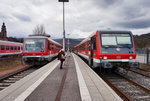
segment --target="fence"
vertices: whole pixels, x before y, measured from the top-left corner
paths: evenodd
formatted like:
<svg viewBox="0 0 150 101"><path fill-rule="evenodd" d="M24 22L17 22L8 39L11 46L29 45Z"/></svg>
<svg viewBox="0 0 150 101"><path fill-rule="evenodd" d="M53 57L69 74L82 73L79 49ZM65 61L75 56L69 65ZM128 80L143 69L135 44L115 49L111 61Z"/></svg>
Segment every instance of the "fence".
<svg viewBox="0 0 150 101"><path fill-rule="evenodd" d="M137 56L136 60L141 63L150 64L150 48L144 48L142 49L136 49Z"/></svg>

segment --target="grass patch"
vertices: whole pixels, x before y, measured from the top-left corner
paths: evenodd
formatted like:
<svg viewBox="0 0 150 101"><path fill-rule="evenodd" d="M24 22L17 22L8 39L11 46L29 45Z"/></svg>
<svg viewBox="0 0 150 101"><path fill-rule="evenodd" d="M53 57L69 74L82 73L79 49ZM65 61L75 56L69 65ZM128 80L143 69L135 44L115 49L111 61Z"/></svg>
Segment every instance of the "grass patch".
<svg viewBox="0 0 150 101"><path fill-rule="evenodd" d="M0 71L3 71L12 69L18 66L22 66L25 65L21 59L23 57L19 56L11 56L7 57L4 57L0 59Z"/></svg>

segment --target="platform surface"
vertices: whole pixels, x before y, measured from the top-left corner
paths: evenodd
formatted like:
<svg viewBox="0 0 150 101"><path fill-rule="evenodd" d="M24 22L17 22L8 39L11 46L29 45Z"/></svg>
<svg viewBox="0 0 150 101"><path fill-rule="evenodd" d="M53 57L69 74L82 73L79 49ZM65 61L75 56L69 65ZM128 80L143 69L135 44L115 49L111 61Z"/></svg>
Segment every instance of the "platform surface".
<svg viewBox="0 0 150 101"><path fill-rule="evenodd" d="M62 79L67 69L68 67L68 69L67 73L62 92L60 95L60 100L63 101L122 101L122 99L104 82L89 66L76 55L72 54L71 56L66 58L66 60L65 65L63 69L59 69L60 63L60 61L56 59L50 63L41 68L27 76L13 84L7 88L1 91L0 92L0 101L28 101L55 101L57 96L60 89L60 85L62 84Z"/></svg>

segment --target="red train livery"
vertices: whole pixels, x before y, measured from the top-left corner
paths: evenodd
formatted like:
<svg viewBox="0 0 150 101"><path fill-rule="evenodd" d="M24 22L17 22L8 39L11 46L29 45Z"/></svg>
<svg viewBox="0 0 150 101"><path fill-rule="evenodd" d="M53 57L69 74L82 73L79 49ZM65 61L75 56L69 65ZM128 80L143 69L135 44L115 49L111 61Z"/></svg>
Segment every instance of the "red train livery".
<svg viewBox="0 0 150 101"><path fill-rule="evenodd" d="M0 57L4 56L11 55L21 54L22 52L22 43L14 42L8 41L4 41L0 40Z"/></svg>
<svg viewBox="0 0 150 101"><path fill-rule="evenodd" d="M92 34L77 45L74 48L75 53L79 54L81 56L86 59L91 67L95 68L97 67L110 68L114 68L118 66L121 66L125 68L128 67L128 68L133 67L138 67L138 63L135 61L136 55L136 51L135 49L133 37L131 32L129 31L96 31L96 32Z"/></svg>
<svg viewBox="0 0 150 101"><path fill-rule="evenodd" d="M54 41L47 37L43 36L32 36L30 37L24 38L23 49L23 53L22 51L23 58L22 58L25 63L28 64L36 65L43 64L46 62L50 61L53 57L57 56L59 52L62 47L63 46L58 43Z"/></svg>

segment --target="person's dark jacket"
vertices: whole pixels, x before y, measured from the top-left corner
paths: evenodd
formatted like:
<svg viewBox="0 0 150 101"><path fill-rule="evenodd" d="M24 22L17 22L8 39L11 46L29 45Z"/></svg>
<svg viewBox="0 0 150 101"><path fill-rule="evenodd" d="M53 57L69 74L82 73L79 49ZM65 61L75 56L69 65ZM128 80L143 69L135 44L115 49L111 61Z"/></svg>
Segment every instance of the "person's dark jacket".
<svg viewBox="0 0 150 101"><path fill-rule="evenodd" d="M61 55L65 56L65 54L62 50L61 52L59 52L58 56L58 60L64 60L61 56Z"/></svg>

